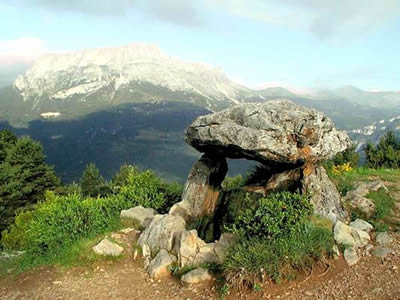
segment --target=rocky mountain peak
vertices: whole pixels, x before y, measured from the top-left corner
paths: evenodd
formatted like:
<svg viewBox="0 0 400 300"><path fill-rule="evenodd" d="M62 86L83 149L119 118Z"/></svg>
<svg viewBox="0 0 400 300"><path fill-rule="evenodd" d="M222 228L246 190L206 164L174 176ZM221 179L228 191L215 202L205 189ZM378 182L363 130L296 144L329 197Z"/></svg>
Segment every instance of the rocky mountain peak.
<svg viewBox="0 0 400 300"><path fill-rule="evenodd" d="M133 83L149 83L157 87L164 88L174 92L179 91L195 94L213 100L228 100L234 103L238 102L240 93L246 89L234 83L218 68L206 64L190 63L164 54L156 45L141 44L131 44L117 48L107 48L89 49L67 53L59 53L46 55L38 59L26 73L17 77L14 86L21 93L25 100L36 100L44 95L51 99L64 99L74 96L83 97L101 90L107 89L106 97L113 99L116 91Z"/></svg>

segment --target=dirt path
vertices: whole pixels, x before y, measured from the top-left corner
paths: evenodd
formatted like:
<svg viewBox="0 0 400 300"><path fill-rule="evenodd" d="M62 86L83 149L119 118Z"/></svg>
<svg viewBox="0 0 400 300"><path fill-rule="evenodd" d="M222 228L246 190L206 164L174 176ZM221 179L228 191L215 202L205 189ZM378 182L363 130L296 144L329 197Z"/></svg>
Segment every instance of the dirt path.
<svg viewBox="0 0 400 300"><path fill-rule="evenodd" d="M218 295L213 287L209 285L197 286L183 286L179 281L172 279L157 281L151 280L143 270L141 261L133 261L130 257L120 261L107 261L99 263L91 268L74 268L70 269L54 268L40 268L17 276L0 279L0 300L27 299L94 299L98 300L107 299L219 299ZM255 293L236 293L232 291L225 299L306 299L400 299L400 234L395 233L392 248L396 251L384 260L371 256L364 256L358 264L350 268L340 259L333 262L328 272L322 276L326 268L315 268L311 277L304 276L297 281L279 284L265 284L263 292Z"/></svg>

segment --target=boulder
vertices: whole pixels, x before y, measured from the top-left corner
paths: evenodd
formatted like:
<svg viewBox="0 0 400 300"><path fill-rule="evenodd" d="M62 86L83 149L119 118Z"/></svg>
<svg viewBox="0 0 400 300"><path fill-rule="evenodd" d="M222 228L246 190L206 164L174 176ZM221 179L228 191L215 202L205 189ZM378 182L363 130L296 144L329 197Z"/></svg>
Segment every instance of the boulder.
<svg viewBox="0 0 400 300"><path fill-rule="evenodd" d="M215 251L215 243L210 243L205 245L199 249L199 253L197 254L193 263L193 264L197 266L208 263L218 263L219 261L218 257Z"/></svg>
<svg viewBox="0 0 400 300"><path fill-rule="evenodd" d="M352 247L346 248L344 252L344 258L348 265L351 266L357 263L360 259L360 257L358 253L358 248L354 246Z"/></svg>
<svg viewBox="0 0 400 300"><path fill-rule="evenodd" d="M352 209L356 209L360 211L368 218L372 217L375 213L376 209L376 207L372 200L365 197L360 197L350 198L346 197L346 202Z"/></svg>
<svg viewBox="0 0 400 300"><path fill-rule="evenodd" d="M351 141L345 133L337 131L333 126L333 122L322 113L296 104L288 100L274 100L261 103L251 103L238 105L212 114L198 117L185 131L185 141L200 152L218 154L223 157L255 160L267 165L271 162L286 164L301 164L305 161L317 161L331 158L337 153L343 151L351 146Z"/></svg>
<svg viewBox="0 0 400 300"><path fill-rule="evenodd" d="M214 251L218 258L218 262L221 263L222 263L224 259L227 252L232 244L234 240L234 236L232 234L228 233L224 233L219 237L221 238L217 241L215 243Z"/></svg>
<svg viewBox="0 0 400 300"><path fill-rule="evenodd" d="M174 244L178 239L181 233L185 231L186 223L184 219L180 216L176 215L156 215L140 236L138 243L142 248L144 256L154 256L162 249L170 251L174 248Z"/></svg>
<svg viewBox="0 0 400 300"><path fill-rule="evenodd" d="M228 169L226 159L222 157L205 154L195 163L190 172L186 182L182 196L182 201L176 204L171 208L169 213L172 215L181 215L187 222L192 221L206 215L211 215L214 213L219 195L219 191L220 185L224 179Z"/></svg>
<svg viewBox="0 0 400 300"><path fill-rule="evenodd" d="M206 269L202 268L197 268L187 273L182 276L181 281L188 284L195 284L203 282L210 281L213 279L212 275Z"/></svg>
<svg viewBox="0 0 400 300"><path fill-rule="evenodd" d="M370 241L370 237L368 233L366 232L349 226L340 221L339 221L335 224L334 231L334 238L337 243L342 245L354 247L363 247L367 245Z"/></svg>
<svg viewBox="0 0 400 300"><path fill-rule="evenodd" d="M207 244L198 237L196 229L190 231L186 231L181 234L177 252L178 254L178 262L180 267L187 265L193 265L194 260L196 256L199 252L201 247L205 246Z"/></svg>
<svg viewBox="0 0 400 300"><path fill-rule="evenodd" d="M149 264L147 268L147 271L152 278L157 279L170 276L171 273L168 268L170 265L177 261L177 258L173 255L169 254L165 249L161 249L155 257Z"/></svg>
<svg viewBox="0 0 400 300"><path fill-rule="evenodd" d="M100 255L107 256L117 256L121 255L124 250L124 248L123 248L117 244L112 242L106 238L102 240L102 241L92 248L95 253Z"/></svg>
<svg viewBox="0 0 400 300"><path fill-rule="evenodd" d="M381 246L386 246L390 245L393 241L393 238L386 232L379 232L376 236L376 243Z"/></svg>
<svg viewBox="0 0 400 300"><path fill-rule="evenodd" d="M350 223L350 226L356 229L367 232L368 234L372 229L373 231L373 225L361 219L356 219L356 220Z"/></svg>
<svg viewBox="0 0 400 300"><path fill-rule="evenodd" d="M322 166L320 166L313 169L312 171L304 173L303 184L303 193L307 193L311 195L311 201L314 207L315 213L319 215L329 219L335 224L339 220L345 220L347 217L347 215L341 204L341 197L335 185L329 178L325 170Z"/></svg>
<svg viewBox="0 0 400 300"><path fill-rule="evenodd" d="M155 209L149 208L145 208L141 206L137 206L126 210L122 210L120 216L122 218L131 219L138 222L142 227L146 227L149 224L156 213Z"/></svg>
<svg viewBox="0 0 400 300"><path fill-rule="evenodd" d="M388 255L393 253L394 251L393 249L386 247L378 247L371 253L375 256L383 259L387 257Z"/></svg>
<svg viewBox="0 0 400 300"><path fill-rule="evenodd" d="M132 228L125 228L117 232L113 232L111 235L111 238L116 241L120 243L122 243L130 245L135 242L137 242L138 239L141 233L139 230Z"/></svg>

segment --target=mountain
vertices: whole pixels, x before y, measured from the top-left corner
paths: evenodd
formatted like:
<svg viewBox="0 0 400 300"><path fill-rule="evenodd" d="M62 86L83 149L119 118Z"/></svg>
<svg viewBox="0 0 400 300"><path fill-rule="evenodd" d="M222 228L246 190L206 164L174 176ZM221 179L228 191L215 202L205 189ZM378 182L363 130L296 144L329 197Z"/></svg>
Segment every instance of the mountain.
<svg viewBox="0 0 400 300"><path fill-rule="evenodd" d="M306 96L300 95L281 87L272 87L260 90L252 90L233 82L219 69L205 64L191 63L166 55L158 47L142 44L133 44L119 48L93 49L47 55L40 58L23 75L19 75L12 86L0 88L0 129L10 128L19 135L29 135L42 142L49 163L54 164L57 172L67 182L76 180L88 162L94 162L108 179L117 171L122 163L134 163L143 168L151 168L169 179L183 181L191 166L200 155L183 142L183 130L195 117L245 102L263 102L271 99L286 98L299 104L320 110L332 118L338 128L349 130L358 143L360 139L352 130L400 115L400 100L396 92L368 92L352 87L321 91ZM228 164L233 173L249 168L249 162L235 161ZM374 136L365 136L366 140Z"/></svg>
<svg viewBox="0 0 400 300"><path fill-rule="evenodd" d="M392 131L398 136L400 136L400 115L395 116L389 119L384 119L377 121L373 122L370 124L361 128L358 128L347 131L349 135L356 144L357 146L357 150L361 150L366 143L371 142L375 144L379 142L379 141L388 131Z"/></svg>
<svg viewBox="0 0 400 300"><path fill-rule="evenodd" d="M46 55L38 59L24 75L19 75L15 81L14 86L26 102L31 102L33 110L43 113L49 109L63 109L63 104L67 102L82 103L85 107L132 102L154 101L158 100L183 101L198 104L212 110L221 109L240 102L248 89L230 81L220 69L204 64L189 63L162 53L160 49L155 46L143 44L133 44L118 48L90 49L70 53Z"/></svg>
<svg viewBox="0 0 400 300"><path fill-rule="evenodd" d="M383 107L400 109L400 92L386 91L381 91L371 92L365 91L353 86L345 86L340 88L329 90L322 90L317 92L312 98L321 100L328 99L344 99L356 104L363 105L368 105L368 106L381 108Z"/></svg>

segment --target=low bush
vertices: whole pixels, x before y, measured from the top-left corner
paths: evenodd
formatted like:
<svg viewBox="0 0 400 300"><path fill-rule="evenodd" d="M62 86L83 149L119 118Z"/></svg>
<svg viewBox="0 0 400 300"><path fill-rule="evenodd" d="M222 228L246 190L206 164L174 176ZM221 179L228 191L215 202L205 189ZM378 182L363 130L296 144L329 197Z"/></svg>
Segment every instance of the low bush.
<svg viewBox="0 0 400 300"><path fill-rule="evenodd" d="M66 247L79 239L90 237L114 228L118 227L120 210L129 208L131 205L126 199L119 197L97 198L90 198L82 199L80 195L76 194L65 196L58 196L48 191L45 202L40 203L31 211L20 214L17 218L17 222L11 226L10 230L5 232L2 241L3 246L7 249L23 249L29 252L33 257L37 255L41 256L55 254L61 249Z"/></svg>
<svg viewBox="0 0 400 300"><path fill-rule="evenodd" d="M227 283L231 286L252 288L258 282L262 281L267 278L276 281L283 279L289 279L295 277L297 272L311 268L314 263L331 255L332 249L334 242L331 230L327 228L316 226L309 221L294 227L294 230L289 231L285 234L277 236L273 239L260 238L238 239L230 249L225 258L222 267Z"/></svg>
<svg viewBox="0 0 400 300"><path fill-rule="evenodd" d="M144 207L150 207L161 213L167 213L172 205L180 201L182 192L182 186L176 183L172 184L167 183L151 171L138 172L135 170L128 174L125 183L119 188L119 192L117 196L130 202L134 206L140 205Z"/></svg>
<svg viewBox="0 0 400 300"><path fill-rule="evenodd" d="M233 177L226 177L222 183L221 185L224 191L228 191L241 188L244 184L244 179L241 174Z"/></svg>
<svg viewBox="0 0 400 300"><path fill-rule="evenodd" d="M119 217L121 210L140 205L153 208L162 213L167 212L172 205L180 200L182 189L181 185L167 183L150 171L139 172L136 168L131 168L132 172L127 175L125 183L119 189L119 193L105 197L91 198L85 198L79 193L64 195L57 195L52 192L46 192L44 201L39 202L29 211L21 212L8 230L4 231L1 243L4 248L12 250L25 250L32 259L39 256L51 256L63 251L77 241L95 236L110 230L114 230L121 225Z"/></svg>
<svg viewBox="0 0 400 300"><path fill-rule="evenodd" d="M283 192L272 194L265 198L261 198L255 206L241 211L231 228L233 233L246 238L271 238L281 234L287 233L294 229L297 225L302 223L306 218L312 214L313 210L309 197L297 193Z"/></svg>

